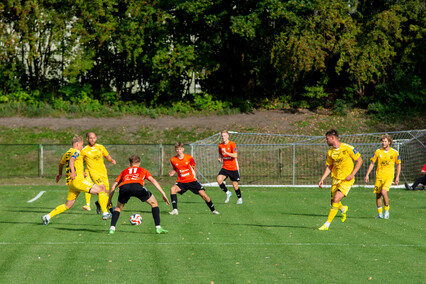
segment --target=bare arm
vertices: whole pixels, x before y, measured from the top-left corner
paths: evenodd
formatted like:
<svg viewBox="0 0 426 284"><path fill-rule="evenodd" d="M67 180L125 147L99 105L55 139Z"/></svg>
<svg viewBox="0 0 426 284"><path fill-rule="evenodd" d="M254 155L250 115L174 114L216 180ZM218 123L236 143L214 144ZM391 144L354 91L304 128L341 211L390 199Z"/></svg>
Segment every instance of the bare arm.
<svg viewBox="0 0 426 284"><path fill-rule="evenodd" d="M58 169L58 174L56 176L56 182L57 182L61 179L63 170L63 166L65 166L61 163L60 162Z"/></svg>
<svg viewBox="0 0 426 284"><path fill-rule="evenodd" d="M368 183L369 181L369 175L372 170L374 166L374 162L371 162L367 171L365 178L365 182Z"/></svg>
<svg viewBox="0 0 426 284"><path fill-rule="evenodd" d="M106 159L114 165L116 165L116 161L110 156L112 155L109 155L105 157Z"/></svg>
<svg viewBox="0 0 426 284"><path fill-rule="evenodd" d="M167 205L170 204L170 203L165 193L156 179L151 176L149 176L148 179L157 189L162 195L163 199Z"/></svg>
<svg viewBox="0 0 426 284"><path fill-rule="evenodd" d="M110 206L112 203L112 198L114 194L115 190L119 183L118 182L114 182L114 183L111 188L109 192L109 196L107 206Z"/></svg>
<svg viewBox="0 0 426 284"><path fill-rule="evenodd" d="M225 155L226 155L233 158L237 158L238 154L237 152L231 153L225 151L227 150L223 149L222 154Z"/></svg>
<svg viewBox="0 0 426 284"><path fill-rule="evenodd" d="M357 173L361 166L363 162L362 158L360 156L357 161L356 159L356 164L351 174L344 179L347 181L349 181L353 179L356 173Z"/></svg>
<svg viewBox="0 0 426 284"><path fill-rule="evenodd" d="M401 164L397 164L397 172L396 177L394 183L396 185L398 185L399 181L399 178L401 170Z"/></svg>
<svg viewBox="0 0 426 284"><path fill-rule="evenodd" d="M318 184L319 187L322 188L323 184L324 181L327 176L331 173L332 167L333 166L328 166L327 164L327 166L322 177L321 178Z"/></svg>
<svg viewBox="0 0 426 284"><path fill-rule="evenodd" d="M71 171L70 175L71 179L75 179L76 176L74 164L75 162L75 158L73 157L71 157L69 161L70 171Z"/></svg>

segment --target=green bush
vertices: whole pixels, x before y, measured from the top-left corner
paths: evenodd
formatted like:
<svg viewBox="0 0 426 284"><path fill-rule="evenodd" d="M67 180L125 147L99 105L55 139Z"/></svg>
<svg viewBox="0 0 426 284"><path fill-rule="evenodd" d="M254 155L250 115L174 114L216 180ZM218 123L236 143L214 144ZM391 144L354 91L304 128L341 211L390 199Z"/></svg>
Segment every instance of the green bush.
<svg viewBox="0 0 426 284"><path fill-rule="evenodd" d="M426 86L418 76L407 74L402 69L396 69L393 74L391 79L387 82L378 86L377 89L377 97L374 102L370 103L368 107L369 112L379 117L392 117L398 115L403 115L408 112L411 113L422 113L426 107Z"/></svg>
<svg viewBox="0 0 426 284"><path fill-rule="evenodd" d="M324 90L323 86L319 85L315 86L305 86L305 93L302 94L302 97L304 97L308 99L303 101L304 103L305 104L300 107L312 109L316 109L324 105L324 99L328 97L328 95Z"/></svg>

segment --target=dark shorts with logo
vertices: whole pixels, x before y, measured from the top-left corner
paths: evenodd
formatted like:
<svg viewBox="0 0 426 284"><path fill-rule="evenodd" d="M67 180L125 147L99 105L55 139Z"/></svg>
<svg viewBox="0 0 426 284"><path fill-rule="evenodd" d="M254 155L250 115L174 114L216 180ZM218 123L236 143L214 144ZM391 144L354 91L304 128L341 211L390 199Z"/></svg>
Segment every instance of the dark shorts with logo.
<svg viewBox="0 0 426 284"><path fill-rule="evenodd" d="M118 202L123 203L121 204L126 204L131 197L135 197L139 199L143 202L147 201L152 195L153 194L139 183L129 183L131 184L127 184L120 186L119 194L118 198Z"/></svg>
<svg viewBox="0 0 426 284"><path fill-rule="evenodd" d="M189 190L195 194L199 194L200 189L201 190L204 190L203 186L197 181L192 181L194 182L185 183L181 183L179 182L175 184L182 190L179 192L178 193L182 195L184 193Z"/></svg>
<svg viewBox="0 0 426 284"><path fill-rule="evenodd" d="M240 180L240 175L238 170L234 171L230 171L223 168L222 168L218 174L218 175L222 175L225 176L225 179L229 177L231 181L235 181L239 182Z"/></svg>

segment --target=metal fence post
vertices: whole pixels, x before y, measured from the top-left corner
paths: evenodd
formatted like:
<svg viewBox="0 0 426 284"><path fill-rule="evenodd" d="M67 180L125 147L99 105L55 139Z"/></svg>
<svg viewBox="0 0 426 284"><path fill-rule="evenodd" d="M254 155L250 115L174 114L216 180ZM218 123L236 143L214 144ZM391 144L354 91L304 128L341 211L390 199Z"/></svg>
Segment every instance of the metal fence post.
<svg viewBox="0 0 426 284"><path fill-rule="evenodd" d="M164 157L164 148L162 144L160 144L159 147L160 148L159 155L159 176L163 176L164 167L163 163Z"/></svg>
<svg viewBox="0 0 426 284"><path fill-rule="evenodd" d="M43 145L41 144L39 144L39 177L42 177L43 175Z"/></svg>
<svg viewBox="0 0 426 284"><path fill-rule="evenodd" d="M294 143L293 145L293 167L292 165L293 169L293 185L295 185L295 176L296 166L295 157L296 157L295 153L296 149L296 145Z"/></svg>

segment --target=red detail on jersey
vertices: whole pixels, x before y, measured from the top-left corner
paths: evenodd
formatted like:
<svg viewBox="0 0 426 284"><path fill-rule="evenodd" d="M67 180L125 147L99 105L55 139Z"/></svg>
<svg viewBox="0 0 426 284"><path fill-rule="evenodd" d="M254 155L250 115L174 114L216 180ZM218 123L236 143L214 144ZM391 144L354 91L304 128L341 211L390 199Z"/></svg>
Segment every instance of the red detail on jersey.
<svg viewBox="0 0 426 284"><path fill-rule="evenodd" d="M192 182L197 180L195 176L195 162L192 156L187 154L184 154L184 158L180 159L176 156L172 157L170 161L174 170L176 171L178 176L177 178L177 182L183 183L187 183Z"/></svg>
<svg viewBox="0 0 426 284"><path fill-rule="evenodd" d="M125 184L136 183L140 183L143 187L144 183L144 180L150 178L148 177L152 176L146 169L139 167L130 167L122 171L118 177L115 181L116 182L121 183L120 186Z"/></svg>

